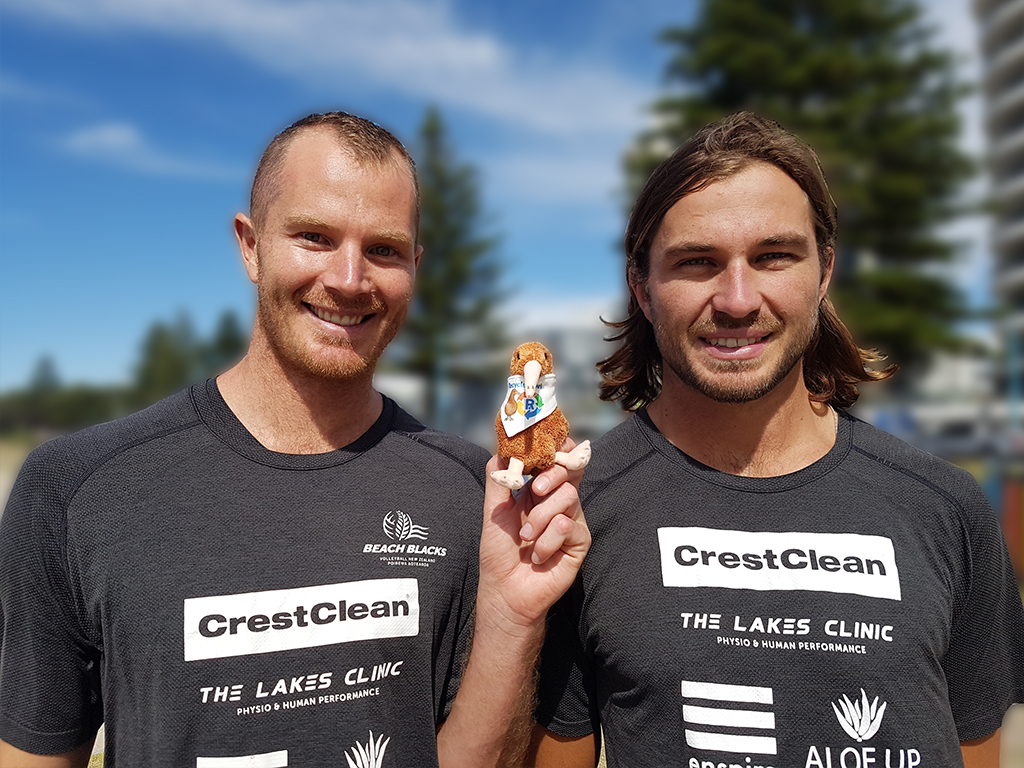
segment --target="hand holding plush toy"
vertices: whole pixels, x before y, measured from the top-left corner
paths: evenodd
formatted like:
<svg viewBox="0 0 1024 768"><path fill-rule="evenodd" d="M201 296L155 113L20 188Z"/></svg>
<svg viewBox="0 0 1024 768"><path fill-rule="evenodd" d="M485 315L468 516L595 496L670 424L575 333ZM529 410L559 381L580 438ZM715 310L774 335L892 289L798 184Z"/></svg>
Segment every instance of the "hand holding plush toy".
<svg viewBox="0 0 1024 768"><path fill-rule="evenodd" d="M543 345L535 342L529 342L518 346L511 360L510 369L512 375L508 380L508 395L495 421L499 456L509 462L509 469L493 471L490 477L502 486L514 490L524 486L524 476L546 469L556 463L572 470L580 469L586 466L591 456L590 442L586 440L568 453L560 450L568 434L568 422L556 405L552 355Z"/></svg>

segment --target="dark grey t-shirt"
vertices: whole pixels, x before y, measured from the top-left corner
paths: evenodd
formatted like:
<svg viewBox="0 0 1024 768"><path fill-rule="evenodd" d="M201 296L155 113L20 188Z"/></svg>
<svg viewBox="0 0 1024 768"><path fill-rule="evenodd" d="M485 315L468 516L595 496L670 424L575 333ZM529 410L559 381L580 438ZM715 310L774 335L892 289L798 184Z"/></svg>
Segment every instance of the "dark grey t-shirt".
<svg viewBox="0 0 1024 768"><path fill-rule="evenodd" d="M383 414L369 431L346 449L318 455L288 455L265 450L229 411L211 379L134 416L47 443L27 459L0 523L0 631L0 738L26 751L49 753L74 749L106 721L105 765L202 766L205 758L261 756L250 763L262 766L340 766L361 750L386 753L384 766L436 765L435 731L454 697L475 598L485 451L458 439L426 429L386 398Z"/></svg>
<svg viewBox="0 0 1024 768"><path fill-rule="evenodd" d="M772 478L745 478L724 474L692 460L669 443L642 412L598 441L580 493L594 541L578 581L552 614L542 663L539 723L564 736L585 736L601 721L610 766L752 767L949 766L960 764L959 742L996 731L1009 704L1024 698L1024 622L1020 599L995 516L970 475L843 414L835 447L818 462L794 474Z"/></svg>

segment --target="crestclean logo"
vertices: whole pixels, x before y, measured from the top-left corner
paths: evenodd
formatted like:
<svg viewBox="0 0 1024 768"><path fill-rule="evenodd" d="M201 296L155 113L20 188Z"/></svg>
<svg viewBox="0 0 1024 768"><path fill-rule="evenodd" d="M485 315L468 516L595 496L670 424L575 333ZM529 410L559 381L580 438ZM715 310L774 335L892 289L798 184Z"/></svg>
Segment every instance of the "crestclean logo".
<svg viewBox="0 0 1024 768"><path fill-rule="evenodd" d="M406 513L399 511L391 511L384 516L383 523L383 532L391 539L402 541L409 539L417 539L426 540L429 528L413 524L411 517Z"/></svg>
<svg viewBox="0 0 1024 768"><path fill-rule="evenodd" d="M658 530L663 582L665 587L713 587L767 591L802 590L853 594L900 601L902 593L892 540L881 536L841 533L776 532L735 531L693 527L665 527Z"/></svg>
<svg viewBox="0 0 1024 768"><path fill-rule="evenodd" d="M390 736L385 740L382 734L375 740L371 730L366 746L357 741L355 747L344 753L349 768L382 768L385 750L390 741Z"/></svg>
<svg viewBox="0 0 1024 768"><path fill-rule="evenodd" d="M314 647L363 640L417 635L419 630L418 581L412 578L368 580L289 589L184 599L184 661L238 656Z"/></svg>
<svg viewBox="0 0 1024 768"><path fill-rule="evenodd" d="M845 732L857 742L864 742L870 740L877 732L881 724L887 703L883 701L879 708L879 698L876 696L873 702L869 702L866 692L861 688L861 698L859 702L853 702L844 694L840 700L831 704L839 723Z"/></svg>

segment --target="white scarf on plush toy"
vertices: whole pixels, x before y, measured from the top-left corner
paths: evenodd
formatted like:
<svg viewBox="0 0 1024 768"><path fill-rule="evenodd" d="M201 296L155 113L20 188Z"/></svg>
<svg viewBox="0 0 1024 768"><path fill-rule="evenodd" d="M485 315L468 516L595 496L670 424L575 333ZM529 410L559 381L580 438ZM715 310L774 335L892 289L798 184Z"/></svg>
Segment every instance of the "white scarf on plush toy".
<svg viewBox="0 0 1024 768"><path fill-rule="evenodd" d="M523 431L551 414L557 407L555 392L556 374L548 374L540 377L536 387L534 397L526 398L524 378L521 374L508 377L506 393L498 412L507 436L511 437ZM504 411L513 390L517 410L511 416Z"/></svg>

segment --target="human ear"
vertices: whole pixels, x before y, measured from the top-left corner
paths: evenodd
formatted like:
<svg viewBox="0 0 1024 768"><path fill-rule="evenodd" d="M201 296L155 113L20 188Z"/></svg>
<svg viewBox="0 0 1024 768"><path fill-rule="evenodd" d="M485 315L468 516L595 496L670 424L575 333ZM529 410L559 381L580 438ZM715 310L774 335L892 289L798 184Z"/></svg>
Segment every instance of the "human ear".
<svg viewBox="0 0 1024 768"><path fill-rule="evenodd" d="M256 236L254 227L250 218L242 213L237 213L234 219L234 230L249 279L254 283L258 283L259 272L256 245Z"/></svg>
<svg viewBox="0 0 1024 768"><path fill-rule="evenodd" d="M833 273L835 262L835 255L833 247L827 248L827 261L822 270L822 275L819 290L819 302L824 299Z"/></svg>
<svg viewBox="0 0 1024 768"><path fill-rule="evenodd" d="M629 287L641 310L649 322L654 323L653 316L653 311L651 307L650 297L646 281L642 281L631 275L628 281Z"/></svg>

